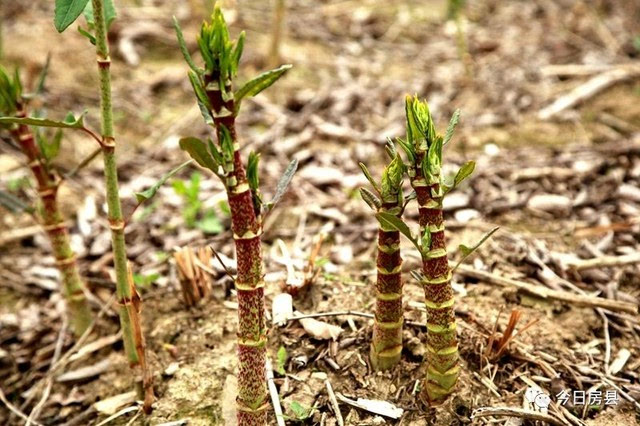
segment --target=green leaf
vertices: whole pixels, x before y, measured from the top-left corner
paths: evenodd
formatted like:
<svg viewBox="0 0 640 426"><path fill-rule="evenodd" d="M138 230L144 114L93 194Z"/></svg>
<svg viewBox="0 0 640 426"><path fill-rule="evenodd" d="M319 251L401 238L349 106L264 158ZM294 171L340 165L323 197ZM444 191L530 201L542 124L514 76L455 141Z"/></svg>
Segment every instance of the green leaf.
<svg viewBox="0 0 640 426"><path fill-rule="evenodd" d="M391 201L394 201L401 187L405 169L404 164L400 156L396 154L393 160L384 169L381 182L381 194L383 201L388 202L391 196Z"/></svg>
<svg viewBox="0 0 640 426"><path fill-rule="evenodd" d="M113 0L103 0L103 6L105 17L105 22L107 31L108 30L112 22L116 19L117 15ZM95 21L92 2L90 1L83 10L86 21L90 28L95 27Z"/></svg>
<svg viewBox="0 0 640 426"><path fill-rule="evenodd" d="M204 218L196 222L196 226L206 234L219 234L223 232L224 228L221 222L218 218L213 211L209 211L205 214Z"/></svg>
<svg viewBox="0 0 640 426"><path fill-rule="evenodd" d="M382 191L380 187L377 182L373 178L365 164L361 162L359 162L359 166L361 169L363 173L369 182L373 187L378 194L382 194Z"/></svg>
<svg viewBox="0 0 640 426"><path fill-rule="evenodd" d="M289 164L278 182L276 187L276 191L273 198L269 204L270 208L273 208L280 200L285 193L289 185L293 178L298 166L298 159L293 159Z"/></svg>
<svg viewBox="0 0 640 426"><path fill-rule="evenodd" d="M461 251L462 256L452 270L452 272L455 271L460 264L476 250L490 237L500 228L496 227L490 231L483 236L474 246L470 247L462 244L458 246L460 253Z"/></svg>
<svg viewBox="0 0 640 426"><path fill-rule="evenodd" d="M90 33L86 30L79 26L78 27L78 32L89 40L92 45L94 45L96 44L96 40L95 36Z"/></svg>
<svg viewBox="0 0 640 426"><path fill-rule="evenodd" d="M22 200L11 193L0 190L0 206L1 206L14 213L19 213L25 211L31 211L32 209Z"/></svg>
<svg viewBox="0 0 640 426"><path fill-rule="evenodd" d="M310 417L311 413L313 412L313 408L306 407L302 405L298 402L296 401L292 401L289 406L289 407L294 414L296 419L299 420L304 420Z"/></svg>
<svg viewBox="0 0 640 426"><path fill-rule="evenodd" d="M431 242L432 236L431 238L431 233L428 227L425 227L421 239L421 245L424 251L426 251L430 250Z"/></svg>
<svg viewBox="0 0 640 426"><path fill-rule="evenodd" d="M133 278L134 282L138 287L145 288L149 287L152 283L160 278L160 274L156 273L149 274L147 275L141 274L135 273L137 274L133 274Z"/></svg>
<svg viewBox="0 0 640 426"><path fill-rule="evenodd" d="M247 172L247 179L250 187L253 191L257 191L259 187L258 165L259 165L260 154L258 154L253 151L251 151L249 155L248 161Z"/></svg>
<svg viewBox="0 0 640 426"><path fill-rule="evenodd" d="M422 253L421 247L418 243L417 239L413 236L409 228L405 222L401 219L394 215L390 213L384 212L380 212L375 215L383 228L388 228L394 229L398 231L411 241L418 250Z"/></svg>
<svg viewBox="0 0 640 426"><path fill-rule="evenodd" d="M86 112L85 112L77 118L70 113L67 115L63 121L56 121L47 119L30 117L23 118L9 117L0 117L0 124L18 124L42 127L67 128L76 129L83 129L84 127L83 119Z"/></svg>
<svg viewBox="0 0 640 426"><path fill-rule="evenodd" d="M381 206L382 205L380 200L377 196L367 189L365 188L359 188L360 194L362 198L372 210L377 211Z"/></svg>
<svg viewBox="0 0 640 426"><path fill-rule="evenodd" d="M211 107L205 90L198 76L194 71L190 70L188 74L191 84L196 95L197 101L201 114L204 119L206 124L213 125L214 123L213 117L211 115L210 111Z"/></svg>
<svg viewBox="0 0 640 426"><path fill-rule="evenodd" d="M54 25L57 31L61 33L70 25L74 22L83 11L89 0L55 0Z"/></svg>
<svg viewBox="0 0 640 426"><path fill-rule="evenodd" d="M442 146L443 141L441 137L435 137L434 141L429 148L428 153L428 172L433 176L439 175L441 167L442 161Z"/></svg>
<svg viewBox="0 0 640 426"><path fill-rule="evenodd" d="M448 125L444 138L443 142L443 146L446 146L448 142L449 143L453 136L455 129L459 122L460 114L460 110L456 109Z"/></svg>
<svg viewBox="0 0 640 426"><path fill-rule="evenodd" d="M410 144L403 140L399 138L398 137L397 141L407 156L408 161L412 164L415 163L415 148Z"/></svg>
<svg viewBox="0 0 640 426"><path fill-rule="evenodd" d="M135 195L138 203L141 204L145 202L154 197L158 190L166 181L172 177L181 170L194 161L192 160L188 160L164 175L152 186L145 190L141 192L136 192Z"/></svg>
<svg viewBox="0 0 640 426"><path fill-rule="evenodd" d="M385 150L387 154L391 160L395 159L397 152L395 145L391 139L387 137L387 143L385 146Z"/></svg>
<svg viewBox="0 0 640 426"><path fill-rule="evenodd" d="M239 36L234 50L232 54L232 58L234 63L235 70L237 71L244 47L245 37L246 36L245 31L242 31Z"/></svg>
<svg viewBox="0 0 640 426"><path fill-rule="evenodd" d="M209 169L215 173L218 173L218 164L214 160L212 156L207 149L207 145L200 139L193 137L187 137L180 139L179 144L180 148L185 151L201 166Z"/></svg>
<svg viewBox="0 0 640 426"><path fill-rule="evenodd" d="M35 134L37 143L46 163L48 163L58 155L60 149L62 137L62 129L58 129L55 134L52 140L47 139L39 130Z"/></svg>
<svg viewBox="0 0 640 426"><path fill-rule="evenodd" d="M173 22L180 49L185 60L192 71L199 75L203 74L203 70L198 67L194 62L187 48L183 33L177 18L173 15Z"/></svg>
<svg viewBox="0 0 640 426"><path fill-rule="evenodd" d="M280 375L284 376L286 373L285 367L287 359L287 352L285 347L284 346L280 346L277 352L277 361L276 370Z"/></svg>
<svg viewBox="0 0 640 426"><path fill-rule="evenodd" d="M293 66L286 64L276 69L264 72L246 83L240 89L235 92L235 102L239 105L240 101L247 96L251 97L256 95L273 84L276 81L288 70Z"/></svg>
<svg viewBox="0 0 640 426"><path fill-rule="evenodd" d="M221 153L210 138L207 139L207 143L209 150L209 151L213 157L214 161L218 164L223 164L223 158Z"/></svg>
<svg viewBox="0 0 640 426"><path fill-rule="evenodd" d="M454 179L454 187L459 186L461 182L472 174L475 168L475 161L467 161L458 171Z"/></svg>
<svg viewBox="0 0 640 426"><path fill-rule="evenodd" d="M45 64L39 75L38 80L34 94L37 95L41 94L44 89L46 79L48 74L50 63L51 58L51 54L49 52L47 55L47 60L46 58Z"/></svg>

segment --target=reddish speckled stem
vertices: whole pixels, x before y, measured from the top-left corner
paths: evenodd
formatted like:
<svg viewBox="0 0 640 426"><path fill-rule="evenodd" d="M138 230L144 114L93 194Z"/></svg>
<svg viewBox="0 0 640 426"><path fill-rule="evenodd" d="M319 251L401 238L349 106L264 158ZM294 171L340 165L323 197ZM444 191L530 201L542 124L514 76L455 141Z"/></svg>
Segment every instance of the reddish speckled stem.
<svg viewBox="0 0 640 426"><path fill-rule="evenodd" d="M370 358L375 369L386 370L396 365L400 360L402 348L402 326L403 322L402 301L402 292L403 284L401 274L402 260L400 250L400 236L397 230L385 229L380 226L378 233L377 273L376 290L376 307ZM397 203L385 203L379 211L388 211L394 208L397 210Z"/></svg>
<svg viewBox="0 0 640 426"><path fill-rule="evenodd" d="M261 236L262 230L261 218L255 211L243 161L238 146L235 125L235 107L233 97L225 102L219 89L207 89L207 93L212 109L212 113L219 141L221 140L222 126L227 127L234 145L234 167L225 180L225 184L231 213L232 229L235 243L237 263L237 276L235 282L238 298L238 360L239 364L238 379L237 416L239 426L266 425L268 404L265 367L266 332L264 310L264 284L262 270ZM217 77L205 75L205 82L209 88L211 81L216 81ZM230 85L226 90L231 93Z"/></svg>
<svg viewBox="0 0 640 426"><path fill-rule="evenodd" d="M423 258L422 270L424 277L421 283L424 287L427 316L427 344L426 348L427 374L422 386L422 398L430 404L442 403L453 391L459 374L458 359L458 349L454 311L454 298L451 283L451 272L447 258L443 214L441 203L442 199L438 182L440 177L436 176L428 183L422 175L421 167L415 167L416 174L410 181L416 193L419 206L419 220L422 234L427 226L431 232L431 240L429 250ZM416 166L421 164L424 153L418 152Z"/></svg>
<svg viewBox="0 0 640 426"><path fill-rule="evenodd" d="M29 166L36 181L41 205L39 212L43 227L49 238L56 263L62 277L62 290L66 301L72 327L77 336L82 335L92 321L91 312L83 291L84 286L77 267L76 256L70 246L68 230L63 216L58 207L57 196L60 180L56 174L48 170L38 146L35 142L33 134L27 125L18 125L11 133L29 162ZM26 117L25 111L22 107L15 117L22 118Z"/></svg>

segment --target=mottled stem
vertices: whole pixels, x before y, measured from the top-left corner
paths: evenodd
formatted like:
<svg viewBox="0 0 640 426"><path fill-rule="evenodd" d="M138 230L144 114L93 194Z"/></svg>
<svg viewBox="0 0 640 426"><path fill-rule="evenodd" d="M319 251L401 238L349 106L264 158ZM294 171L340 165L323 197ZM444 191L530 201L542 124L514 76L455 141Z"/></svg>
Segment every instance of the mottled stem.
<svg viewBox="0 0 640 426"><path fill-rule="evenodd" d="M228 170L224 180L231 213L232 228L235 245L237 262L237 274L235 285L238 296L238 359L239 363L238 382L237 413L238 424L242 426L265 425L269 405L266 384L265 366L266 336L264 313L264 285L262 269L261 237L262 231L261 217L255 211L237 138L235 127L236 112L233 97L225 101L217 85L218 77L205 74L205 81L219 142L222 140L223 125L229 132L234 145L233 170ZM226 93L231 93L231 85L225 88Z"/></svg>
<svg viewBox="0 0 640 426"><path fill-rule="evenodd" d="M400 250L400 233L394 228L387 229L381 225L378 232L377 274L376 289L376 308L370 356L374 368L378 370L386 370L392 368L400 361L402 348L402 326L403 322L402 299L402 292L403 284L401 274L402 260ZM394 210L398 212L398 204L394 203L384 203L379 210L383 212Z"/></svg>
<svg viewBox="0 0 640 426"><path fill-rule="evenodd" d="M432 404L442 403L453 391L459 375L458 357L458 349L454 311L454 298L451 283L451 270L448 264L442 206L442 196L439 185L439 176L433 176L428 182L422 174L420 165L425 152L417 152L416 173L410 182L416 193L419 206L419 220L422 235L427 227L431 235L430 248L423 254L422 269L424 277L421 283L424 287L427 316L427 339L426 350L427 372L422 385L422 398Z"/></svg>
<svg viewBox="0 0 640 426"><path fill-rule="evenodd" d="M48 170L38 146L35 142L33 132L25 125L19 125L12 132L14 138L27 158L29 167L34 175L41 204L40 213L43 227L49 238L57 266L60 271L62 279L62 290L66 301L72 327L76 336L81 336L90 324L92 319L91 312L84 293L84 284L79 273L75 254L70 245L68 229L57 202L57 196L60 180L56 174ZM21 118L26 117L25 109L21 109L15 116Z"/></svg>

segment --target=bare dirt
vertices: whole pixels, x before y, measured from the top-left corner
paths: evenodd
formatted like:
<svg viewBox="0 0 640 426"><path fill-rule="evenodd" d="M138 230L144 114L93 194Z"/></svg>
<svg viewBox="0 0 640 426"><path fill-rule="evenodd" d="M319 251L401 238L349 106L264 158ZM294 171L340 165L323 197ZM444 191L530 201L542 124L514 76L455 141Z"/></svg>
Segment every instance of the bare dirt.
<svg viewBox="0 0 640 426"><path fill-rule="evenodd" d="M288 2L281 57L295 66L278 85L243 106L239 131L247 149L262 152L261 181L269 196L290 158L298 158L300 167L290 191L265 225L266 304L270 312L273 298L300 277L312 283L294 298L294 308L303 313L334 313L317 320L342 328L337 339L316 339L295 319L280 327L272 324L269 311L269 359L285 371L273 373L287 423L337 425L337 417L325 387L328 380L335 392L346 397L384 400L405 410L397 421L339 402L345 425L524 424L531 421L500 416L470 419L473 410L482 407L523 407L525 389L535 384L552 397L550 412L561 424L630 425L639 424L640 320L637 315L536 297L528 292L474 278L463 270L456 274L456 307L463 371L456 396L442 407L426 410L415 394L421 375L426 328L422 291L408 273L418 267L418 256L404 240L405 316L403 359L391 373L373 373L368 358L372 320L358 313L371 313L374 300L376 220L357 194L358 187L367 184L357 165L360 160L376 171L383 165L385 140L404 135L403 95L416 93L428 100L441 130L456 107L462 110L461 126L447 153L446 174L470 158L478 161L474 177L445 202L450 258L459 259L458 244L470 245L495 225L502 229L466 263L471 268L548 289L637 304L640 293L639 268L633 263L579 270L570 265L577 260L635 254L640 246L640 85L637 73L544 120L538 112L610 67L637 66L638 2L547 0L501 2L490 0L468 2L461 21L468 53L459 51L455 22L445 20L446 1L387 2L342 0L316 2L300 0ZM234 418L236 299L231 280L217 261L210 265L214 296L193 309L184 307L172 253L179 247L211 245L234 271L233 248L222 185L202 169L199 195L204 211L214 211L224 231L212 235L187 226L183 218L185 203L168 182L147 209L140 208L126 229L130 255L144 301L143 322L157 398L152 415L144 417L131 397L106 406L94 404L131 391L134 383L122 352L113 300L113 275L99 158L65 183L61 203L73 224L74 244L97 311L105 310L88 342L97 342L96 350L67 362L52 375L50 392L43 397L56 343L61 338L63 354L78 351L66 325L56 274L47 241L30 216L0 215L0 388L6 399L0 406L0 424L25 424L6 403L29 416L40 399L44 400L37 422L47 425L96 425L124 408L109 424L230 424ZM205 1L116 1L120 16L112 28L114 100L124 210L133 210L134 194L186 159L176 143L184 135L208 135L195 104L171 25L171 15L179 17L193 51L198 24L205 15ZM53 2L2 2L4 65L20 65L28 82L34 81L49 52L53 60L43 104L50 118L89 109L88 123L98 126L98 98L93 49L73 28L59 36L52 26ZM233 31L248 30L242 80L267 67L272 12L269 4L254 1L225 2ZM20 154L4 142L0 147L0 187L25 198L34 197ZM562 390L618 390L617 405L586 406L560 405L555 396ZM82 135L66 132L59 167L67 172L95 148ZM514 309L522 315L516 331L535 320L495 359L487 349L490 335L501 336ZM617 372L611 369L625 350L631 355ZM176 176L188 182L196 168L189 168ZM308 267L310 255L321 239L320 251ZM68 374L81 370L86 377L68 380ZM569 70L559 70L556 65L576 65ZM418 218L410 206L408 221Z"/></svg>

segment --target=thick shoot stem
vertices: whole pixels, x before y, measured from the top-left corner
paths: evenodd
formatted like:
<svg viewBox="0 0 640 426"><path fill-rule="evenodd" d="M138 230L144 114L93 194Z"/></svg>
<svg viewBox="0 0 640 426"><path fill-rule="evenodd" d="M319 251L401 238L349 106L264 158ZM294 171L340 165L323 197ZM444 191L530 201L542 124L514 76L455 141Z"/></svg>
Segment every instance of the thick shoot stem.
<svg viewBox="0 0 640 426"><path fill-rule="evenodd" d="M231 213L232 227L237 259L237 276L235 282L238 298L238 356L239 362L237 411L238 425L265 425L268 405L265 370L266 340L266 331L264 315L264 285L262 269L261 235L262 231L261 217L257 216L254 208L251 190L249 186L235 128L235 106L233 98L225 101L220 90L215 87L218 76L205 75L205 81L218 141L222 141L227 131L233 145L233 160L225 178L225 185ZM230 83L226 89L226 93L231 93Z"/></svg>
<svg viewBox="0 0 640 426"><path fill-rule="evenodd" d="M377 260L376 303L373 333L370 356L374 368L381 370L386 370L395 366L400 360L402 349L402 330L403 320L402 297L403 283L401 273L402 260L400 250L400 233L395 229L387 229L381 225L378 231L378 247ZM380 211L386 212L399 211L396 203L383 203ZM398 212L397 217L402 216Z"/></svg>

